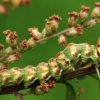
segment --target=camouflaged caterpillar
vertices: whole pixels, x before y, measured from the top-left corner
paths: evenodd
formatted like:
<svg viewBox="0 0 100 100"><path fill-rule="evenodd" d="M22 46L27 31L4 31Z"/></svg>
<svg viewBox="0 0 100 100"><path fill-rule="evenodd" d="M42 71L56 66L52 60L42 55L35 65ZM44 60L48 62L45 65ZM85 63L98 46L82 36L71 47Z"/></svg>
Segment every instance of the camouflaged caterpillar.
<svg viewBox="0 0 100 100"><path fill-rule="evenodd" d="M87 62L90 62L96 66L99 64L100 58L99 60L100 48L100 37L99 39L96 46L88 44L88 43L77 44L73 43L69 43L65 49L57 54L55 58L52 58L48 60L48 63L44 62L39 63L36 67L30 65L22 69L21 69L17 67L13 67L12 69L8 70L9 69L4 69L0 71L0 87L2 90L2 86L3 87L10 84L18 84L23 83L23 84L25 87L26 88L30 85L35 81L38 80L40 83L44 83L52 77L58 81L64 71L72 71L79 67L83 64Z"/></svg>

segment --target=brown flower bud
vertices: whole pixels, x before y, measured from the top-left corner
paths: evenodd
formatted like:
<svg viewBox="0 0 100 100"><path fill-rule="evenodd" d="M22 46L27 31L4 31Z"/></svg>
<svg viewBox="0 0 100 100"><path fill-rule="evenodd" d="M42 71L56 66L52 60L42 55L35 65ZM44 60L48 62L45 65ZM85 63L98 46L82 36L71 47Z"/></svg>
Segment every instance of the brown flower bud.
<svg viewBox="0 0 100 100"><path fill-rule="evenodd" d="M2 51L4 47L4 45L0 44L0 57L2 55Z"/></svg>
<svg viewBox="0 0 100 100"><path fill-rule="evenodd" d="M99 18L100 16L100 2L96 3L95 2L95 7L92 12L91 17L94 18Z"/></svg>
<svg viewBox="0 0 100 100"><path fill-rule="evenodd" d="M58 38L58 43L65 47L67 43L66 42L66 37L64 35L60 35Z"/></svg>
<svg viewBox="0 0 100 100"><path fill-rule="evenodd" d="M6 15L8 14L8 9L5 5L1 4L0 5L0 13Z"/></svg>
<svg viewBox="0 0 100 100"><path fill-rule="evenodd" d="M96 48L100 56L100 39L99 37L96 45Z"/></svg>
<svg viewBox="0 0 100 100"><path fill-rule="evenodd" d="M42 36L43 38L48 36L52 35L52 24L48 19L44 20L46 21L45 27L42 32Z"/></svg>
<svg viewBox="0 0 100 100"><path fill-rule="evenodd" d="M52 32L53 33L57 31L59 25L59 21L63 19L58 15L55 14L50 17L49 18L51 22L51 26Z"/></svg>
<svg viewBox="0 0 100 100"><path fill-rule="evenodd" d="M81 22L84 22L88 17L88 12L90 9L90 7L84 6L82 4L81 10L79 15L80 15Z"/></svg>
<svg viewBox="0 0 100 100"><path fill-rule="evenodd" d="M23 0L11 0L8 2L11 2L12 6L15 7L19 6L21 1Z"/></svg>
<svg viewBox="0 0 100 100"><path fill-rule="evenodd" d="M38 28L29 28L28 31L30 32L30 36L36 41L39 41L37 40L41 39L41 34L38 30Z"/></svg>
<svg viewBox="0 0 100 100"><path fill-rule="evenodd" d="M22 50L27 50L28 48L28 44L27 40L23 40L20 44L21 51Z"/></svg>
<svg viewBox="0 0 100 100"><path fill-rule="evenodd" d="M49 80L48 79L48 83L47 81L49 88L54 88L55 86L56 85L54 79L53 81Z"/></svg>
<svg viewBox="0 0 100 100"><path fill-rule="evenodd" d="M28 39L27 43L28 41L28 48L32 48L36 45L36 41L31 37L32 38Z"/></svg>
<svg viewBox="0 0 100 100"><path fill-rule="evenodd" d="M4 33L3 34L6 36L8 36L11 32L11 30L6 30L2 32Z"/></svg>
<svg viewBox="0 0 100 100"><path fill-rule="evenodd" d="M7 63L12 63L19 60L21 57L21 55L17 52L15 53L10 55L6 58L4 62Z"/></svg>
<svg viewBox="0 0 100 100"><path fill-rule="evenodd" d="M50 17L48 18L51 20L55 20L59 22L59 21L63 19L60 17L58 17L60 16L55 14Z"/></svg>
<svg viewBox="0 0 100 100"><path fill-rule="evenodd" d="M43 84L39 84L41 85L36 87L35 94L43 94L49 92L50 88L49 90L49 87L47 83L41 83Z"/></svg>
<svg viewBox="0 0 100 100"><path fill-rule="evenodd" d="M83 23L83 27L87 28L91 28L91 27L95 26L95 25L100 23L100 20L96 18L95 18L93 19L92 19L84 24Z"/></svg>
<svg viewBox="0 0 100 100"><path fill-rule="evenodd" d="M0 63L0 71L4 69L8 69L8 65L5 63Z"/></svg>
<svg viewBox="0 0 100 100"><path fill-rule="evenodd" d="M31 1L32 0L20 0L20 6L28 5Z"/></svg>
<svg viewBox="0 0 100 100"><path fill-rule="evenodd" d="M18 41L18 34L17 36L16 32L11 32L11 30L7 30L2 33L6 36L6 41L11 47L16 48Z"/></svg>
<svg viewBox="0 0 100 100"><path fill-rule="evenodd" d="M76 24L77 23L79 14L76 12L69 13L71 12L68 13L69 17L68 22L68 26L70 27Z"/></svg>
<svg viewBox="0 0 100 100"><path fill-rule="evenodd" d="M6 53L6 54L14 52L12 51L14 50L10 47L9 47L7 48L6 48L4 52Z"/></svg>
<svg viewBox="0 0 100 100"><path fill-rule="evenodd" d="M73 37L79 35L81 35L83 32L82 26L78 24L77 25L73 27L68 29L64 35L69 37Z"/></svg>

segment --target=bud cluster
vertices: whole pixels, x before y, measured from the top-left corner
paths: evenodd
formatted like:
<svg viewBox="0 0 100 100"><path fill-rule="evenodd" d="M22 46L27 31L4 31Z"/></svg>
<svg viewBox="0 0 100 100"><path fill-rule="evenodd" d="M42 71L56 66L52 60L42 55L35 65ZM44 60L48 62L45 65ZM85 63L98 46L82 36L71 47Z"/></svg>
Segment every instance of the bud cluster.
<svg viewBox="0 0 100 100"><path fill-rule="evenodd" d="M61 16L60 18L59 16L54 14L55 15L53 15L50 17L48 18L51 20L46 19L46 23L45 27L42 32L42 36L43 38L49 36L53 35L57 30L59 25L59 21L61 20Z"/></svg>
<svg viewBox="0 0 100 100"><path fill-rule="evenodd" d="M2 33L6 36L6 41L9 45L10 46L13 48L16 48L18 41L18 34L17 36L16 32L11 32L11 30L7 30Z"/></svg>

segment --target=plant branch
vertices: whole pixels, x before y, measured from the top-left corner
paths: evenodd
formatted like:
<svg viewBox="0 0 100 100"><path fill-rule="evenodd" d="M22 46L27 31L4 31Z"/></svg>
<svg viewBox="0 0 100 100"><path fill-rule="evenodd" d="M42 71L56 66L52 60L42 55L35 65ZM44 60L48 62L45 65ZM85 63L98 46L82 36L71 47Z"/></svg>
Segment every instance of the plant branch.
<svg viewBox="0 0 100 100"><path fill-rule="evenodd" d="M39 44L45 41L50 39L53 38L60 36L61 35L66 33L66 37L68 37L69 36L69 33L68 33L70 28L68 28L62 31L47 37L43 38L37 41L36 43ZM8 56L16 52L24 52L21 49L17 49L16 51L14 51L8 54L4 54L2 57L0 57L0 62L4 61L5 58L7 58ZM87 26L88 24L87 23L91 22L93 20L91 19L91 20L85 23L81 24L81 26L82 28L88 28L88 26ZM26 51L31 49L27 49ZM94 26L97 25L96 24ZM31 48L32 49L32 48Z"/></svg>
<svg viewBox="0 0 100 100"><path fill-rule="evenodd" d="M86 68L78 69L72 72L66 73L61 76L61 78L59 79L59 81L56 82L65 81L65 80L69 80L75 78L96 73L96 71L95 68L93 64L92 66L90 65L89 67ZM11 86L7 86L2 88L0 95L13 94L13 91L19 91L19 90L24 90L26 88L23 86L23 84L19 84L19 85L11 85ZM37 81L33 83L33 84L28 87L28 88L35 88L38 85L40 84ZM98 68L100 72L100 66ZM91 67L90 67L91 66Z"/></svg>

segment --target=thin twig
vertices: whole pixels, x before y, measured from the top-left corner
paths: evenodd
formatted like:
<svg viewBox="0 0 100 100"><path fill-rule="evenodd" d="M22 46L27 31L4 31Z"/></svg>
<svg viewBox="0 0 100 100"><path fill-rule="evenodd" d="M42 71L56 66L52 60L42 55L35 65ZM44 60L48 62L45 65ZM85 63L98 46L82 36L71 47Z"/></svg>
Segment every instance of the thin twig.
<svg viewBox="0 0 100 100"><path fill-rule="evenodd" d="M93 65L92 67L84 68L75 70L75 71L67 73L62 75L58 82L68 80L79 77L92 74L96 73L95 67ZM22 85L24 84L20 84L18 85L14 85L3 87L1 91L0 95L13 94L14 89L15 90L19 90L17 91L22 90L24 90L26 88ZM34 88L38 85L40 84L36 81L37 82L35 82L31 85L27 88ZM100 65L98 68L100 72Z"/></svg>

